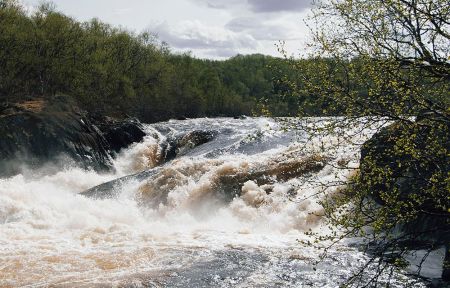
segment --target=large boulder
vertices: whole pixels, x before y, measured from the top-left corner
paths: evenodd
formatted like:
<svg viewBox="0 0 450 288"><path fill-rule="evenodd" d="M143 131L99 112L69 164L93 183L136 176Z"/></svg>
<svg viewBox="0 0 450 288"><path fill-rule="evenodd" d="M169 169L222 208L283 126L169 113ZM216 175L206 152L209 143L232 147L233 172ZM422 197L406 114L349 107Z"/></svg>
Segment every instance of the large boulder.
<svg viewBox="0 0 450 288"><path fill-rule="evenodd" d="M123 136L125 128L119 129L121 125L117 124L110 129L103 127L105 132L101 131L95 124L86 112L82 111L70 97L64 96L56 96L49 99L37 99L8 105L4 104L0 111L0 176L5 177L21 172L23 168L35 169L44 166L48 168L58 169L70 162L74 165L87 169L93 169L97 171L106 171L112 168L111 151L124 147L132 141L143 138Z"/></svg>
<svg viewBox="0 0 450 288"><path fill-rule="evenodd" d="M163 162L169 161L175 158L180 155L182 155L189 150L196 147L209 142L213 140L217 135L217 131L203 130L195 130L190 132L169 136L162 144L161 142L162 157Z"/></svg>
<svg viewBox="0 0 450 288"><path fill-rule="evenodd" d="M95 117L94 123L101 131L103 135L108 143L111 150L115 152L119 152L123 148L128 146L133 143L142 141L146 134L143 129L142 125L140 123L137 119L131 118L124 120L120 121L116 119L108 117Z"/></svg>
<svg viewBox="0 0 450 288"><path fill-rule="evenodd" d="M371 197L380 205L390 205L396 201L405 202L399 213L404 214L397 219L406 219L399 222L397 228L405 240L404 244L412 250L446 246L446 261L450 261L448 250L450 246L450 177L450 120L433 113L416 118L416 122L398 122L382 129L363 145L361 152L360 173L360 181L366 190L370 192ZM450 267L443 267L442 279L450 280Z"/></svg>

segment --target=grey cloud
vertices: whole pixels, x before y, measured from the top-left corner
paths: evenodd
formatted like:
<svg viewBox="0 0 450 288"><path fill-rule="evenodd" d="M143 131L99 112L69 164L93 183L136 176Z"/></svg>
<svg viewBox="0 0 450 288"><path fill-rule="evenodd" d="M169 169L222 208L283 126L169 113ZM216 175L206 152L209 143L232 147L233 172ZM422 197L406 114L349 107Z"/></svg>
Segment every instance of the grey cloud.
<svg viewBox="0 0 450 288"><path fill-rule="evenodd" d="M226 6L222 4L217 4L208 2L207 5L209 8L218 9L226 9Z"/></svg>
<svg viewBox="0 0 450 288"><path fill-rule="evenodd" d="M278 25L264 23L260 18L252 17L238 17L240 18L235 18L226 24L226 28L237 33L241 33L244 32L250 35L257 40L268 40L272 41L285 40L291 40L298 39L298 36L292 35L291 31L285 27Z"/></svg>
<svg viewBox="0 0 450 288"><path fill-rule="evenodd" d="M252 11L257 13L260 12L274 12L289 11L298 12L306 9L311 6L312 0L247 0L248 4L249 4Z"/></svg>
<svg viewBox="0 0 450 288"><path fill-rule="evenodd" d="M184 27L180 30L172 29L166 22L149 29L156 33L161 40L176 48L185 49L221 49L221 51L244 48L252 49L256 48L257 44L254 38L247 34L235 33L224 29L216 31L209 31L207 25L203 26L196 22L195 25Z"/></svg>
<svg viewBox="0 0 450 288"><path fill-rule="evenodd" d="M232 31L236 32L240 32L244 30L254 29L259 27L261 23L260 24L261 21L255 18L249 17L238 17L240 18L235 18L230 21L226 24L226 27Z"/></svg>
<svg viewBox="0 0 450 288"><path fill-rule="evenodd" d="M231 7L246 1L238 0L190 0L193 2L199 4L204 5L210 8L217 9L227 9Z"/></svg>
<svg viewBox="0 0 450 288"><path fill-rule="evenodd" d="M237 9L236 5L237 6L245 6L240 8L248 9L253 12L257 13L286 12L290 11L295 12L303 11L311 6L313 0L189 0L198 4L204 5L211 8L218 9Z"/></svg>

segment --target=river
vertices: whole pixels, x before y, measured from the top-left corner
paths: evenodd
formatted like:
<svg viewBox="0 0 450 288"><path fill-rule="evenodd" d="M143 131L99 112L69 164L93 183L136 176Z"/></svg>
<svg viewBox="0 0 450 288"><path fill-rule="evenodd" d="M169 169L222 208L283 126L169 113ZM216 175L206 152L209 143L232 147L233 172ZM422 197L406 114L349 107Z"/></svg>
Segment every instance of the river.
<svg viewBox="0 0 450 288"><path fill-rule="evenodd" d="M373 133L354 133L353 142L343 145L339 137L313 138L306 131L288 128L274 120L265 118L229 119L225 118L163 122L145 126L148 135L143 140L120 152L114 161L115 172L103 174L68 166L57 173L45 173L45 167L39 171L24 170L22 174L0 180L0 287L293 287L337 287L361 265L367 257L349 242L341 243L332 248L325 259L316 265L322 251L299 240L312 240L303 232L312 231L320 234L329 232L322 218L323 212L319 202L338 189L337 184L324 190L322 184L340 183L355 172L342 166L356 168L359 160L359 145ZM211 131L213 140L195 147L186 140L176 152L177 156L168 162L161 161L162 150L169 137L186 134L193 131ZM96 198L95 190L88 196L78 194L95 186L132 174L136 174L108 184L109 190ZM424 286L400 273L391 279L393 287Z"/></svg>

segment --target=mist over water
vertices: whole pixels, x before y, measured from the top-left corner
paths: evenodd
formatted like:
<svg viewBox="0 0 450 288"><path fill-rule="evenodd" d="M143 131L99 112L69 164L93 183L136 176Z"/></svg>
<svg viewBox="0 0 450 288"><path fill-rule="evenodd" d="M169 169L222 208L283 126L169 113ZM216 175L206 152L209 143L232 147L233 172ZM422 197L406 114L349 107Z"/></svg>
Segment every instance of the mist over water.
<svg viewBox="0 0 450 288"><path fill-rule="evenodd" d="M353 170L340 168L338 164L343 161L356 168L359 158L358 145L338 145L339 137L306 141L309 135L304 131L285 131L276 121L262 118L237 120L223 118L165 122L146 126L148 135L144 140L120 152L115 161L115 173L101 174L72 167L44 176L34 176L29 173L0 180L0 287L73 287L113 286L126 287L338 287L364 259L364 255L348 245L342 243L329 253L333 255L313 269L313 265L322 251L299 243L298 239L307 239L303 232L310 230L326 233L327 229L323 223L320 201L328 193L333 193L337 186L322 193L320 184L346 180ZM196 147L186 145L177 150L177 158L164 163L162 155L162 144L171 136L198 130L206 130L215 132L214 140ZM113 182L114 197L98 199L78 194L97 185L145 170L154 171L148 178L130 177L125 181ZM358 144L371 135L371 130L352 140ZM398 284L409 280L404 276L398 275ZM327 147L336 147L325 152Z"/></svg>

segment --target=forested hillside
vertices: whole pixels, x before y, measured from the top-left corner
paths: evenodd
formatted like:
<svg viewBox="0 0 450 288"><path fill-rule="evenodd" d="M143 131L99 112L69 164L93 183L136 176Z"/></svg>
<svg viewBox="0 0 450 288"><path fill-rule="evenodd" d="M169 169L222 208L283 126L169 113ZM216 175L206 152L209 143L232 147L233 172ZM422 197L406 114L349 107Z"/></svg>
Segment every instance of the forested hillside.
<svg viewBox="0 0 450 288"><path fill-rule="evenodd" d="M151 122L176 117L233 116L244 114L248 115L259 108L261 103L273 102L270 106L271 112L275 115L295 114L298 105L291 101L280 101L278 95L285 92L277 80L285 74L289 66L285 60L262 55L236 56L226 61L218 61L197 59L188 54L173 53L168 46L148 33L137 34L108 25L96 19L81 23L59 12L49 4L44 4L34 13L28 13L19 5L13 1L0 1L0 96L3 102L14 102L47 97L58 94L64 94L74 97L82 107L92 112L121 117L126 115L135 116L144 121Z"/></svg>

